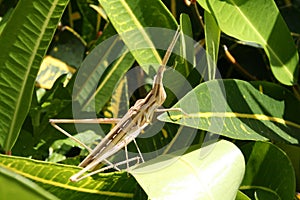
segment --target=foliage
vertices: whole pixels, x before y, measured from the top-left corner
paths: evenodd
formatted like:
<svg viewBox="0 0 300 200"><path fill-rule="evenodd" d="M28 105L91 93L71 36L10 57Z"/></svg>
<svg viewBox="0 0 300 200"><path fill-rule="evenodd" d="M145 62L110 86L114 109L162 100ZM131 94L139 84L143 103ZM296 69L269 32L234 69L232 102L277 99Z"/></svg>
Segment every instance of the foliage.
<svg viewBox="0 0 300 200"><path fill-rule="evenodd" d="M210 0L206 1L114 0L85 1L51 0L40 1L34 0L0 1L0 50L0 149L2 153L11 155L0 155L0 199L16 199L21 197L48 199L89 199L93 198L110 199L169 199L175 197L194 199L296 199L296 192L300 191L299 180L300 130L299 111L299 38L300 28L297 23L300 13L300 5L286 1L258 0L246 1ZM138 99L145 97L151 88L152 80L178 26L182 34L167 65L175 67L165 71L164 78L167 98L163 106L167 108L179 108L183 110L165 112L156 118L137 140L146 162L128 171L99 173L76 183L69 182L69 177L81 169L75 166L89 153L78 144L64 136L50 125L49 119L96 118L115 118L123 116L127 109ZM113 127L108 124L63 124L62 127L91 148ZM124 152L122 151L109 160L114 163L125 160ZM128 144L129 156L136 156L136 150L133 144Z"/></svg>

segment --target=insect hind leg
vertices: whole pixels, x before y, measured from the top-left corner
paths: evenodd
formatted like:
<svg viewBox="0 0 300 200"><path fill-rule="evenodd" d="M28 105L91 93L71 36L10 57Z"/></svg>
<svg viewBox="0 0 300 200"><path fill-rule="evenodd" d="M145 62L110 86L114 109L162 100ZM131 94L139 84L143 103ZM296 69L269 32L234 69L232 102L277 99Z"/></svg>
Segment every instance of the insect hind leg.
<svg viewBox="0 0 300 200"><path fill-rule="evenodd" d="M136 147L139 154L139 156L143 163L145 162L141 152L135 139L133 139L133 141Z"/></svg>
<svg viewBox="0 0 300 200"><path fill-rule="evenodd" d="M137 157L132 157L134 158L131 158L127 160L119 162L115 164L111 164L107 166L91 172L87 174L75 179L70 179L74 182L77 182L88 177L99 173L113 168L118 168L118 166L126 164L135 160L139 160L141 158Z"/></svg>

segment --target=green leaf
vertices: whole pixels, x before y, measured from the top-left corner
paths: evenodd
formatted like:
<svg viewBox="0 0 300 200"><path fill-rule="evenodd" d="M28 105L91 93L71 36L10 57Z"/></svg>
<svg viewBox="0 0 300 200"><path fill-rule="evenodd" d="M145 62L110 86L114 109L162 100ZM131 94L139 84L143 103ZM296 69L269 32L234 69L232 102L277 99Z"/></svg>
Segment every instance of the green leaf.
<svg viewBox="0 0 300 200"><path fill-rule="evenodd" d="M92 5L91 3L90 7L94 9L96 11L97 11L98 14L106 21L108 21L107 15L106 14L102 7L101 7L98 5Z"/></svg>
<svg viewBox="0 0 300 200"><path fill-rule="evenodd" d="M246 163L246 172L242 183L240 189L245 192L254 196L257 196L257 199L293 199L295 192L295 176L293 167L291 162L286 154L280 149L274 145L270 143L262 142L251 142L242 147L241 149L245 157Z"/></svg>
<svg viewBox="0 0 300 200"><path fill-rule="evenodd" d="M108 33L104 33L103 37L107 38L106 34L110 35L109 39L107 39L94 48L90 54L86 57L76 75L76 79L74 84L73 95L73 99L79 102L81 106L83 111L87 111L94 110L98 113L110 98L116 85L127 71L131 67L134 62L134 59L130 53L126 49L119 36L115 35L111 36L113 33L110 29Z"/></svg>
<svg viewBox="0 0 300 200"><path fill-rule="evenodd" d="M186 14L180 14L180 37L178 43L180 43L180 47L178 53L176 48L173 52L175 55L174 70L166 70L164 73L164 78L163 83L165 87L167 95L167 98L164 103L164 107L169 107L173 105L177 100L191 89L190 83L186 80L192 80L187 78L192 70L195 64L194 53L195 55L194 48L194 44L192 28L191 22L189 16Z"/></svg>
<svg viewBox="0 0 300 200"><path fill-rule="evenodd" d="M47 54L52 56L69 65L77 69L80 65L85 55L86 48L87 44L86 43L75 30L67 26L65 26L64 28L55 35L55 39L51 44L51 50L50 48Z"/></svg>
<svg viewBox="0 0 300 200"><path fill-rule="evenodd" d="M286 144L281 144L275 144L279 147L287 154L293 165L295 173L296 181L296 187L297 191L300 191L300 147L298 146Z"/></svg>
<svg viewBox="0 0 300 200"><path fill-rule="evenodd" d="M258 200L270 200L268 199L277 200L281 200L280 196L278 196L275 192L262 189L258 188L259 189L256 189L254 194L253 195L253 199Z"/></svg>
<svg viewBox="0 0 300 200"><path fill-rule="evenodd" d="M180 17L180 26L181 34L180 39L181 43L180 48L180 55L181 56L177 55L175 61L176 61L176 65L174 67L177 71L181 73L184 77L187 77L193 67L194 63L194 44L192 28L191 22L189 16L186 14L181 14Z"/></svg>
<svg viewBox="0 0 300 200"><path fill-rule="evenodd" d="M252 82L260 87L261 92L249 83L238 80L215 80L203 83L195 88L185 96L176 104L172 107L181 107L186 114L181 112L170 112L170 117L165 113L159 116L160 120L205 130L228 137L241 140L267 140L267 138L277 141L285 141L299 145L300 138L299 133L300 127L300 123L298 115L300 111L300 103L289 91L278 85L262 82ZM263 94L265 90L267 94Z"/></svg>
<svg viewBox="0 0 300 200"><path fill-rule="evenodd" d="M85 179L76 183L69 181L69 177L80 170L82 168L67 165L57 164L18 157L0 155L0 166L3 166L23 176L32 180L48 191L55 194L59 199L79 199L83 200L88 199L126 199L131 199L137 184L133 178L128 176L127 172L121 173L119 172L115 173L101 173Z"/></svg>
<svg viewBox="0 0 300 200"><path fill-rule="evenodd" d="M0 55L0 106L0 143L6 151L10 151L16 140L29 109L35 80L40 64L55 31L58 23L64 10L68 0L47 0L43 1L33 0L21 0L18 4L1 34L0 39L0 48L5 50Z"/></svg>
<svg viewBox="0 0 300 200"><path fill-rule="evenodd" d="M221 32L214 17L209 13L206 11L204 12L205 26L205 38L206 52L208 72L208 80L212 80L215 79L216 73L217 64L218 56L219 49L220 37Z"/></svg>
<svg viewBox="0 0 300 200"><path fill-rule="evenodd" d="M80 14L81 22L80 26L76 25L76 18L72 20L72 16L71 14L70 24L74 24L74 27L81 27L81 33L80 35L89 43L93 40L94 40L96 35L99 30L99 24L100 22L96 12L92 9L90 8L89 4L96 1L77 0L79 1L72 1L69 9L72 9L72 12L75 13L77 12L77 7L79 8Z"/></svg>
<svg viewBox="0 0 300 200"><path fill-rule="evenodd" d="M53 199L59 199L53 195L29 180L3 167L0 167L0 195L1 199L5 200L6 199Z"/></svg>
<svg viewBox="0 0 300 200"><path fill-rule="evenodd" d="M244 159L239 149L233 144L222 139L221 141L208 145L197 150L182 156L173 155L166 155L158 157L151 161L142 164L130 172L138 181L148 195L148 199L233 199L236 195L240 184L243 178L245 168L244 163Z"/></svg>
<svg viewBox="0 0 300 200"><path fill-rule="evenodd" d="M161 58L155 47L155 45L152 37L159 38L157 37L164 38L164 30L157 28L155 32L151 35L150 31L145 29L147 27L159 27L168 28L173 30L177 28L177 24L175 20L169 11L160 0L132 0L128 1L122 0L99 0L100 4L104 9L111 22L134 57L147 73L150 72L148 68L149 64L157 65L161 64ZM167 42L162 40L160 41Z"/></svg>
<svg viewBox="0 0 300 200"><path fill-rule="evenodd" d="M2 31L6 25L6 24L9 19L9 18L13 12L13 9L9 9L2 18L1 16L0 19L0 33L1 35Z"/></svg>
<svg viewBox="0 0 300 200"><path fill-rule="evenodd" d="M87 152L81 145L70 138L65 138L67 139L63 139L57 140L53 143L49 149L49 156L47 160L47 161L52 162L60 162L66 159L66 158L65 154L73 147L77 147L83 149ZM74 135L75 138L92 149L95 145L95 141L97 141L100 137L95 132L91 130L88 130Z"/></svg>
<svg viewBox="0 0 300 200"><path fill-rule="evenodd" d="M222 1L216 0L205 1L201 0L197 0L204 8L214 16L221 30L225 33L241 40L258 43L263 47L270 61L272 71L276 78L282 83L288 85L292 85L297 82L298 74L298 54L289 30L278 10L274 1L272 0L262 0L250 1L244 0L240 1L236 0L226 0Z"/></svg>
<svg viewBox="0 0 300 200"><path fill-rule="evenodd" d="M239 190L235 199L236 200L251 200L249 197L240 191Z"/></svg>
<svg viewBox="0 0 300 200"><path fill-rule="evenodd" d="M128 85L126 76L124 76L119 83L113 95L112 96L111 103L110 107L111 107L112 114L114 118L119 118L124 116L127 112L129 108L129 104L128 89Z"/></svg>

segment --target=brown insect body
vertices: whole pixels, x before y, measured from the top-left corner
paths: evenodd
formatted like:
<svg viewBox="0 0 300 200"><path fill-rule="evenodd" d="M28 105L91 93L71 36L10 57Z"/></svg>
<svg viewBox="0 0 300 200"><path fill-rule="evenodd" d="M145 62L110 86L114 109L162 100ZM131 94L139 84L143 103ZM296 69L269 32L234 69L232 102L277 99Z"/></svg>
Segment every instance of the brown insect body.
<svg viewBox="0 0 300 200"><path fill-rule="evenodd" d="M154 79L153 88L144 99L139 99L128 111L107 135L101 141L95 148L79 165L81 167L85 167L80 172L74 175L70 179L75 182L81 175L87 171L92 170L101 162L105 159L113 155L123 148L138 136L143 129L151 123L155 111L162 105L166 98L166 93L162 83L163 73L165 66L160 66L158 73Z"/></svg>

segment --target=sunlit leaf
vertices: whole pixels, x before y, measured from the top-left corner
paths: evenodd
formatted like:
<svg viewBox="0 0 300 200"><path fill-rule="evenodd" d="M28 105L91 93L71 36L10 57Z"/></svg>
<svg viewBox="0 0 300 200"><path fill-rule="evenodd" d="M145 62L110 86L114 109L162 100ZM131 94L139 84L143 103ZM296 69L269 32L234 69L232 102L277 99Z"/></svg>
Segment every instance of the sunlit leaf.
<svg viewBox="0 0 300 200"><path fill-rule="evenodd" d="M148 195L149 199L230 199L234 199L236 195L244 174L245 167L244 163L244 159L239 149L231 143L223 140L206 146L200 149L184 155L183 156L169 155L161 156L138 167L130 172L138 181Z"/></svg>
<svg viewBox="0 0 300 200"><path fill-rule="evenodd" d="M0 144L6 151L10 151L18 136L21 127L29 110L34 85L36 76L43 57L47 49L59 21L64 10L68 0L47 0L43 1L31 0L21 0L18 4L1 34L0 39L0 49L6 49L0 55L0 106Z"/></svg>
<svg viewBox="0 0 300 200"><path fill-rule="evenodd" d="M153 40L153 36L157 41L160 37L164 43L167 44L164 40L169 38L163 35L167 34L159 28L151 34L148 30L144 28L149 27L160 27L165 28L176 29L177 27L175 19L173 18L171 14L161 1L157 0L137 0L133 1L117 0L98 0L105 11L111 22L131 52L134 57L137 61L143 68L147 72L149 72L149 64L157 65L161 63L161 58L155 47L155 43ZM153 18L158 20L152 20Z"/></svg>
<svg viewBox="0 0 300 200"><path fill-rule="evenodd" d="M282 83L288 85L294 85L297 81L299 71L298 68L298 61L299 57L289 30L282 17L274 1L272 0L258 0L254 1L242 0L243 1L235 0L223 0L225 1L213 0L207 1L201 0L197 0L210 14L214 16L221 30L225 33L229 35L248 42L254 42L260 44L264 49L269 58L272 71L276 78Z"/></svg>
<svg viewBox="0 0 300 200"><path fill-rule="evenodd" d="M104 199L131 199L133 196L134 190L136 186L136 181L125 172L123 173L108 173L100 174L90 177L79 182L75 183L69 181L70 176L80 170L80 168L66 165L57 164L18 157L0 155L0 165L33 181L48 191L54 194L61 199L93 199L97 198Z"/></svg>
<svg viewBox="0 0 300 200"><path fill-rule="evenodd" d="M160 120L205 130L232 138L243 140L265 140L269 139L277 141L284 141L296 144L299 144L300 138L299 134L300 126L300 122L297 113L300 113L300 103L289 91L278 85L265 82L254 82L252 83L261 87L261 92L249 83L238 80L216 80L203 83L196 87L179 101L174 107L181 107L185 113L181 112L170 112L170 118L166 112L159 117ZM266 94L263 94L265 90Z"/></svg>

